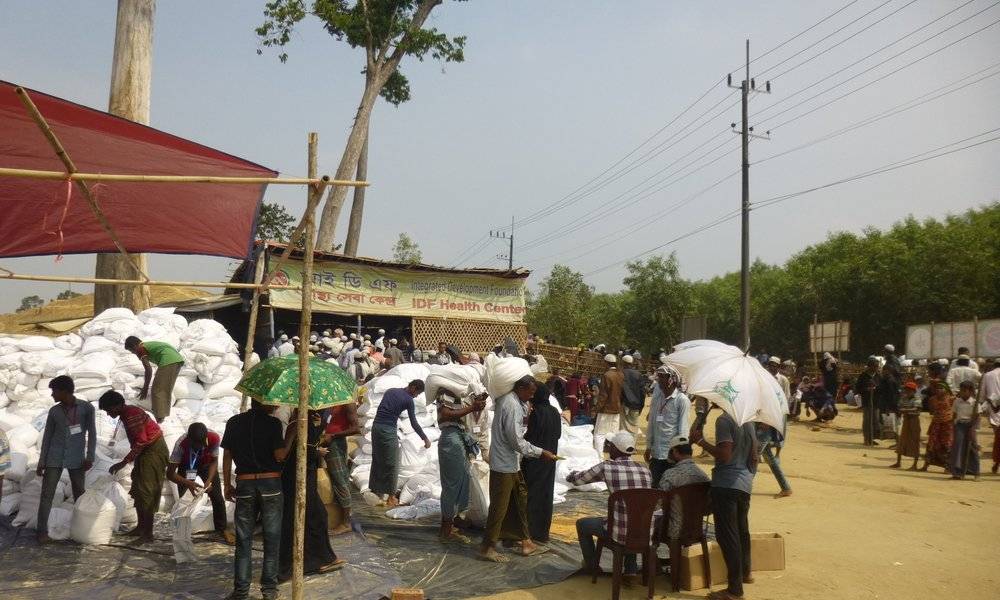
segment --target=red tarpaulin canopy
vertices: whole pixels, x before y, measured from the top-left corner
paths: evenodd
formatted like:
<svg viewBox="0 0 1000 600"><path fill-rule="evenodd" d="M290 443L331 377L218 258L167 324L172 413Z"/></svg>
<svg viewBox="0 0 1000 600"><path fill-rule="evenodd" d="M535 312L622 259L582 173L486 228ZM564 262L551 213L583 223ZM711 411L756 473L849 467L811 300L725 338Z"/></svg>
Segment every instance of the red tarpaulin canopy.
<svg viewBox="0 0 1000 600"><path fill-rule="evenodd" d="M238 258L247 257L252 246L254 226L266 184L103 182L90 184L94 196L127 251L136 252L213 255ZM32 90L27 91L80 173L249 177L276 177L275 171L205 146L118 117ZM0 257L108 252L118 252L107 232L103 229L79 189L62 181L0 176ZM15 85L0 80L0 167L65 172L64 166L15 93ZM73 189L67 201L67 188Z"/></svg>

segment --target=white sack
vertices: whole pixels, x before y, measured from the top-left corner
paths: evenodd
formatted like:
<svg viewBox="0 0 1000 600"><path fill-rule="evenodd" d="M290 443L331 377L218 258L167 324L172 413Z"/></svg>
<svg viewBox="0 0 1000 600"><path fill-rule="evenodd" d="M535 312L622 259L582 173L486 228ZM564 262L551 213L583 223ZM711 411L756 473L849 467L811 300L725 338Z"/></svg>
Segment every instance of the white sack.
<svg viewBox="0 0 1000 600"><path fill-rule="evenodd" d="M112 501L104 496L98 490L88 490L77 500L71 522L71 538L75 541L82 544L106 544L110 541L117 517L117 509Z"/></svg>

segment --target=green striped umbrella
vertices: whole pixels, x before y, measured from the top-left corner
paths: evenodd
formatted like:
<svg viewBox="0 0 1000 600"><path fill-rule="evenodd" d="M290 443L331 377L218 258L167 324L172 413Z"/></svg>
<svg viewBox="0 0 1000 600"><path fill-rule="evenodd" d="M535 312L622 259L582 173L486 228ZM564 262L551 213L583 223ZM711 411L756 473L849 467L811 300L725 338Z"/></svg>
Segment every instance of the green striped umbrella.
<svg viewBox="0 0 1000 600"><path fill-rule="evenodd" d="M295 355L265 359L245 374L235 389L266 405L282 405L299 406L299 357ZM309 358L310 391L309 410L317 410L353 402L356 388L355 380L345 371L336 365L317 358Z"/></svg>

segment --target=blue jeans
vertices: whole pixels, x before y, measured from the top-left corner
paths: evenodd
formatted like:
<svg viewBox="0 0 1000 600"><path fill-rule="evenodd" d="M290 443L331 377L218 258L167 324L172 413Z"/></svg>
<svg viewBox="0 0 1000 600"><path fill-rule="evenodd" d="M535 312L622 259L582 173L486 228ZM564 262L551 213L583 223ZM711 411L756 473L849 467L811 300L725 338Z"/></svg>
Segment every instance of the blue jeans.
<svg viewBox="0 0 1000 600"><path fill-rule="evenodd" d="M283 504L282 484L280 476L271 479L237 480L234 522L236 539L234 574L234 598L248 598L252 575L252 562L251 553L253 534L259 513L263 530L264 552L260 582L262 592L266 598L277 594L278 576Z"/></svg>
<svg viewBox="0 0 1000 600"><path fill-rule="evenodd" d="M607 536L606 519L601 517L590 517L577 520L576 525L581 550L586 566L591 569L599 565L600 557L596 555L596 548L595 537L602 537ZM638 574L637 555L627 553L624 557L624 574Z"/></svg>

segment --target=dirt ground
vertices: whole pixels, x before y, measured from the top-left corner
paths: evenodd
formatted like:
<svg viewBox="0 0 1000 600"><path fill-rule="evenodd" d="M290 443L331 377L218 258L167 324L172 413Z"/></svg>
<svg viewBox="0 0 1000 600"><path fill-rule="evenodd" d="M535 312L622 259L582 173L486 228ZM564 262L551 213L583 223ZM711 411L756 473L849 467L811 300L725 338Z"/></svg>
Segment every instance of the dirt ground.
<svg viewBox="0 0 1000 600"><path fill-rule="evenodd" d="M832 427L817 428L805 422L790 423L788 441L780 459L795 493L789 498L774 498L780 488L764 463L754 483L750 517L751 532L778 532L785 538L786 570L755 573L756 583L745 587L745 597L756 600L785 600L813 598L828 600L881 600L939 598L983 600L1000 598L1000 476L989 474L993 432L984 424L979 433L984 474L979 481L950 481L939 467L925 473L887 468L896 458L887 441L872 450L861 446L860 411L844 408ZM593 586L588 577L577 576L559 584L483 597L499 600L546 599L559 598L594 599L610 597L610 579L602 578ZM669 593L669 582L662 576L656 583L656 597L702 598L708 591ZM645 598L645 589L625 589L621 598ZM569 523L554 523L556 533L565 534L573 531ZM710 461L701 457L700 466L709 470ZM930 418L922 414L924 432Z"/></svg>

